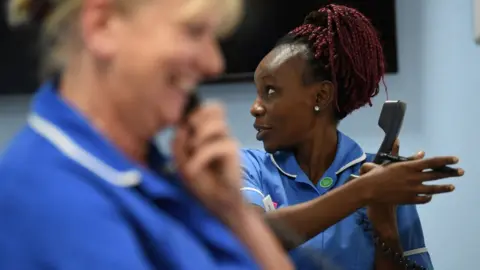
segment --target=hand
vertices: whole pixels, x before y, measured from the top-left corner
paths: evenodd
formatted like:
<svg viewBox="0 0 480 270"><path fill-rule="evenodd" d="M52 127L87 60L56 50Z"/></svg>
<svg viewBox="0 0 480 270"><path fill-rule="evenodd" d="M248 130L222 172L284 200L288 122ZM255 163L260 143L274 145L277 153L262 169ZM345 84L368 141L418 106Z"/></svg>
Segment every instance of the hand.
<svg viewBox="0 0 480 270"><path fill-rule="evenodd" d="M393 235L398 235L398 231L396 225L396 214L397 204L371 204L367 206L367 215L370 221L376 230L386 234ZM392 148L391 154L397 156L399 155L399 151L400 145L399 140L397 137ZM365 166L360 174L364 174L374 168L373 166L369 168ZM421 160L423 157L423 151L417 154Z"/></svg>
<svg viewBox="0 0 480 270"><path fill-rule="evenodd" d="M388 223L394 221L393 223L396 223L396 212L397 204L370 204L367 208L367 214L371 222L375 224L379 224ZM397 138L394 143L391 153L392 155L397 156L399 155L400 145L399 139ZM416 160L424 158L424 152L422 151L410 157L411 160ZM375 167L364 167L362 172L361 170L361 175L367 173L371 169Z"/></svg>
<svg viewBox="0 0 480 270"><path fill-rule="evenodd" d="M421 204L428 203L434 194L450 192L454 190L454 185L425 185L424 182L436 180L445 178L462 176L464 172L461 168L453 173L429 171L429 169L438 168L447 165L457 164L458 158L450 156L448 157L438 157L401 162L396 163L385 166L376 165L372 163L366 163L362 166L361 171L362 176L357 179L363 183L363 188L369 204L374 204L378 203L385 204Z"/></svg>
<svg viewBox="0 0 480 270"><path fill-rule="evenodd" d="M205 105L193 112L185 124L179 127L176 133L173 148L173 153L177 167L188 190L195 196L215 215L225 222L229 222L230 218L235 217L244 208L243 199L240 191L241 187L241 171L238 146L236 142L229 134L223 108L219 105Z"/></svg>

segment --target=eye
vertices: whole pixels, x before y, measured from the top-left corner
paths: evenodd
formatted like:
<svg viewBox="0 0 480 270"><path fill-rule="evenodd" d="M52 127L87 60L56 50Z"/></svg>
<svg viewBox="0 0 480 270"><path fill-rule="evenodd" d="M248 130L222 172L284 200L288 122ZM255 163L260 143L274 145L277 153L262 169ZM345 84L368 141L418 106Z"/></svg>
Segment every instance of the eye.
<svg viewBox="0 0 480 270"><path fill-rule="evenodd" d="M276 93L276 90L272 87L268 87L267 86L266 91L267 96L271 96Z"/></svg>
<svg viewBox="0 0 480 270"><path fill-rule="evenodd" d="M190 23L186 25L186 29L189 36L194 39L199 39L203 37L207 32L207 28L205 25L198 23Z"/></svg>

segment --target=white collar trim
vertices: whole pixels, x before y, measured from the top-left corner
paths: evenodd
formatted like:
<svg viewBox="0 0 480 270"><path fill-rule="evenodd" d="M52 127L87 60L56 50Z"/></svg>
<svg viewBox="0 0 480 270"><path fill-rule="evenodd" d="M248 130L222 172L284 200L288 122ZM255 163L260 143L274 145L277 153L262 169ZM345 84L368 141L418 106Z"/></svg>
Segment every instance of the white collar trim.
<svg viewBox="0 0 480 270"><path fill-rule="evenodd" d="M353 166L366 160L366 155L363 151L362 154L362 155L348 163L343 166L338 170L336 172L337 175L341 173L347 169ZM296 178L297 176L298 175L288 173L281 168L276 161L273 155L274 154L270 154L270 158L272 162L279 171L285 175L291 178Z"/></svg>
<svg viewBox="0 0 480 270"><path fill-rule="evenodd" d="M67 157L104 180L114 185L122 187L132 187L141 183L141 173L137 170L119 171L106 164L91 153L87 151L79 145L60 128L47 120L36 114L31 114L28 118L28 123L31 128L41 136L51 143L55 148Z"/></svg>

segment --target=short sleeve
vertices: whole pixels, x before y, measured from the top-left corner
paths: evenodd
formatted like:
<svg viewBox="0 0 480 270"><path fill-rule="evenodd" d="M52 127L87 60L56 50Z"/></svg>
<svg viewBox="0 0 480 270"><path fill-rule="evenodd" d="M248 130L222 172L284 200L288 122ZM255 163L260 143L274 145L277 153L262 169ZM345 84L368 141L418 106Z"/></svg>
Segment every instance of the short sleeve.
<svg viewBox="0 0 480 270"><path fill-rule="evenodd" d="M261 165L258 161L257 157L258 153L253 150L243 149L241 152L241 162L243 177L243 184L242 191L247 201L253 204L261 207L265 209L263 201L266 195L263 190L261 180Z"/></svg>
<svg viewBox="0 0 480 270"><path fill-rule="evenodd" d="M407 257L419 265L424 267L429 270L433 269L433 265L429 254L425 244L423 232L421 222L415 205L405 205L399 207L397 214L398 224L398 228L405 257Z"/></svg>
<svg viewBox="0 0 480 270"><path fill-rule="evenodd" d="M99 270L112 269L121 270L174 269L217 269L206 250L192 237L190 232L169 216L159 211L159 225L163 234L152 237L163 244L159 247L148 249L149 242L135 233L135 225L101 192L87 184L67 177L40 177L40 179L18 179L0 184L0 215L3 219L0 223L0 269L44 270L49 269L78 270ZM188 250L188 260L184 259L184 250ZM0 181L6 180L0 177ZM154 264L152 258L156 258Z"/></svg>

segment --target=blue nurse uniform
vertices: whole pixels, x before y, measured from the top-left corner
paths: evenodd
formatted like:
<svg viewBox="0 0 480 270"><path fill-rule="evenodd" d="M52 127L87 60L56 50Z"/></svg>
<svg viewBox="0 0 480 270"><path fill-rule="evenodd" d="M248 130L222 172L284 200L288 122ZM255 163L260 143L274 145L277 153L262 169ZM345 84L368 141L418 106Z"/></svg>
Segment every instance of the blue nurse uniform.
<svg viewBox="0 0 480 270"><path fill-rule="evenodd" d="M58 94L54 83L46 83L34 98L32 111L27 125L13 140L0 159L0 269L31 270L53 269L74 270L123 270L170 269L192 270L209 269L259 269L247 250L225 226L186 192L174 175L165 172L167 161L158 152L152 151L149 167L144 167L131 161L94 128L80 113L66 103Z"/></svg>
<svg viewBox="0 0 480 270"><path fill-rule="evenodd" d="M305 202L312 200L345 183L351 174L358 174L361 166L364 162L373 161L374 155L366 154L358 144L346 135L338 131L338 144L336 156L333 162L317 185L313 185L297 163L292 153L280 151L274 154L269 154L261 150L246 149L242 151L242 160L244 176L243 194L251 203L259 206L268 211ZM306 270L313 269L305 258L303 251L313 252L329 259L332 264L343 270L370 270L374 268L374 257L375 249L371 230L366 229L367 220L366 209L362 208L291 252L291 256L298 269ZM425 246L421 223L415 205L398 206L398 226L405 257L407 256L418 264L429 269L433 269L430 257Z"/></svg>

